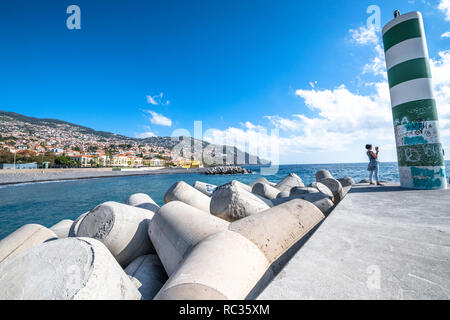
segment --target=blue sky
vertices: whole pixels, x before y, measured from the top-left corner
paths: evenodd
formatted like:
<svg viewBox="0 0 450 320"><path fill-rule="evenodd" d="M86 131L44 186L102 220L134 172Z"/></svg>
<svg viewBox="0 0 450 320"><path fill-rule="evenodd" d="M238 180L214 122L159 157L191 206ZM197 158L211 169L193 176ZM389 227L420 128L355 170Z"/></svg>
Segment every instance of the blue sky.
<svg viewBox="0 0 450 320"><path fill-rule="evenodd" d="M158 135L166 136L181 128L193 132L194 120L202 121L206 140L213 142L230 139L241 148L257 140L267 147L277 144L280 163L366 162L362 146L367 142L381 145L385 161L396 161L388 93L384 85L384 57L378 50L380 33L364 29L369 15L366 10L369 5L378 5L381 9L381 26L390 20L395 9L402 12L419 11L423 13L430 54L438 74L444 75L439 83L442 96L440 107L444 146L450 146L450 84L445 75L450 69L450 37L442 36L450 30L450 7L448 0L432 1L248 1L217 0L187 1L99 1L44 1L1 0L0 5L0 109L37 117L57 118L101 130L132 136ZM66 7L76 3L81 9L81 30L69 30L66 26ZM271 129L278 129L278 137L270 137Z"/></svg>

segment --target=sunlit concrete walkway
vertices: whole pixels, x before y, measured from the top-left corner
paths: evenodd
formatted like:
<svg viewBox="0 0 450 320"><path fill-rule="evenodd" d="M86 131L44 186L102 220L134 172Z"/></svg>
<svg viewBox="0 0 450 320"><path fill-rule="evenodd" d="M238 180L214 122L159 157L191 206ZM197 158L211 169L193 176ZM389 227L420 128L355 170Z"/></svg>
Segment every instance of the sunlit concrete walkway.
<svg viewBox="0 0 450 320"><path fill-rule="evenodd" d="M393 185L378 187L357 184L283 269L259 296L259 299L449 299L450 295L450 190L427 191L409 190Z"/></svg>

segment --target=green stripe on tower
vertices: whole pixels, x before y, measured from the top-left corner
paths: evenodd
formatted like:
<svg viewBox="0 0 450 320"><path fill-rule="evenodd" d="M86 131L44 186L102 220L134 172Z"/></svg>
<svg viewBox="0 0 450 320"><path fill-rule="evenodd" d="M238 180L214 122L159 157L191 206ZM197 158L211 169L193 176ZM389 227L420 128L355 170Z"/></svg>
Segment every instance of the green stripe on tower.
<svg viewBox="0 0 450 320"><path fill-rule="evenodd" d="M396 25L387 31L383 36L384 51L386 52L388 50L393 46L401 42L412 38L421 37L421 31L419 19L415 18L416 19L410 19Z"/></svg>
<svg viewBox="0 0 450 320"><path fill-rule="evenodd" d="M388 70L388 75L389 89L403 82L416 79L423 78L431 78L431 71L428 59L424 58L418 58L416 59L412 59L398 64L394 66Z"/></svg>
<svg viewBox="0 0 450 320"><path fill-rule="evenodd" d="M444 160L442 146L439 142L434 144L422 144L407 146L397 146L398 162L399 166L409 167L414 166L444 166Z"/></svg>
<svg viewBox="0 0 450 320"><path fill-rule="evenodd" d="M413 101L398 105L393 108L392 109L394 125L398 125L410 122L423 121L438 121L438 116L436 107L436 103L434 99L425 99L423 100L419 100Z"/></svg>

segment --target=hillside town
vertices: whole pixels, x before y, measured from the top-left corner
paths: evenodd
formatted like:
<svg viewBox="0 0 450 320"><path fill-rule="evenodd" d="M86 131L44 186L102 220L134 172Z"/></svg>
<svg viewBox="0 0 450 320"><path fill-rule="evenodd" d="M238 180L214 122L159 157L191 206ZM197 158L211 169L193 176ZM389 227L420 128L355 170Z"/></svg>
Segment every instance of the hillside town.
<svg viewBox="0 0 450 320"><path fill-rule="evenodd" d="M87 128L60 121L39 119L39 121L23 121L15 117L2 114L0 118L0 163L4 163L3 170L9 167L4 164L14 162L14 168L61 167L160 167L169 166L198 167L202 165L200 161L192 161L195 159L187 159L173 152L168 147L149 144L143 141L105 132L100 132Z"/></svg>

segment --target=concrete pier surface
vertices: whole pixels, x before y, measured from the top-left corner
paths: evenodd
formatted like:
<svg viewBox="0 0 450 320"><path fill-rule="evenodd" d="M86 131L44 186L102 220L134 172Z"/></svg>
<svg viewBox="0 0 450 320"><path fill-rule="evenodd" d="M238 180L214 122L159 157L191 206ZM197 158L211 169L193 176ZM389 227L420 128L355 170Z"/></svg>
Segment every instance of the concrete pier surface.
<svg viewBox="0 0 450 320"><path fill-rule="evenodd" d="M321 224L306 242L272 281L261 293L257 299L450 299L450 190L414 190L401 188L399 185L389 184L380 187L360 184L354 186L347 195Z"/></svg>

